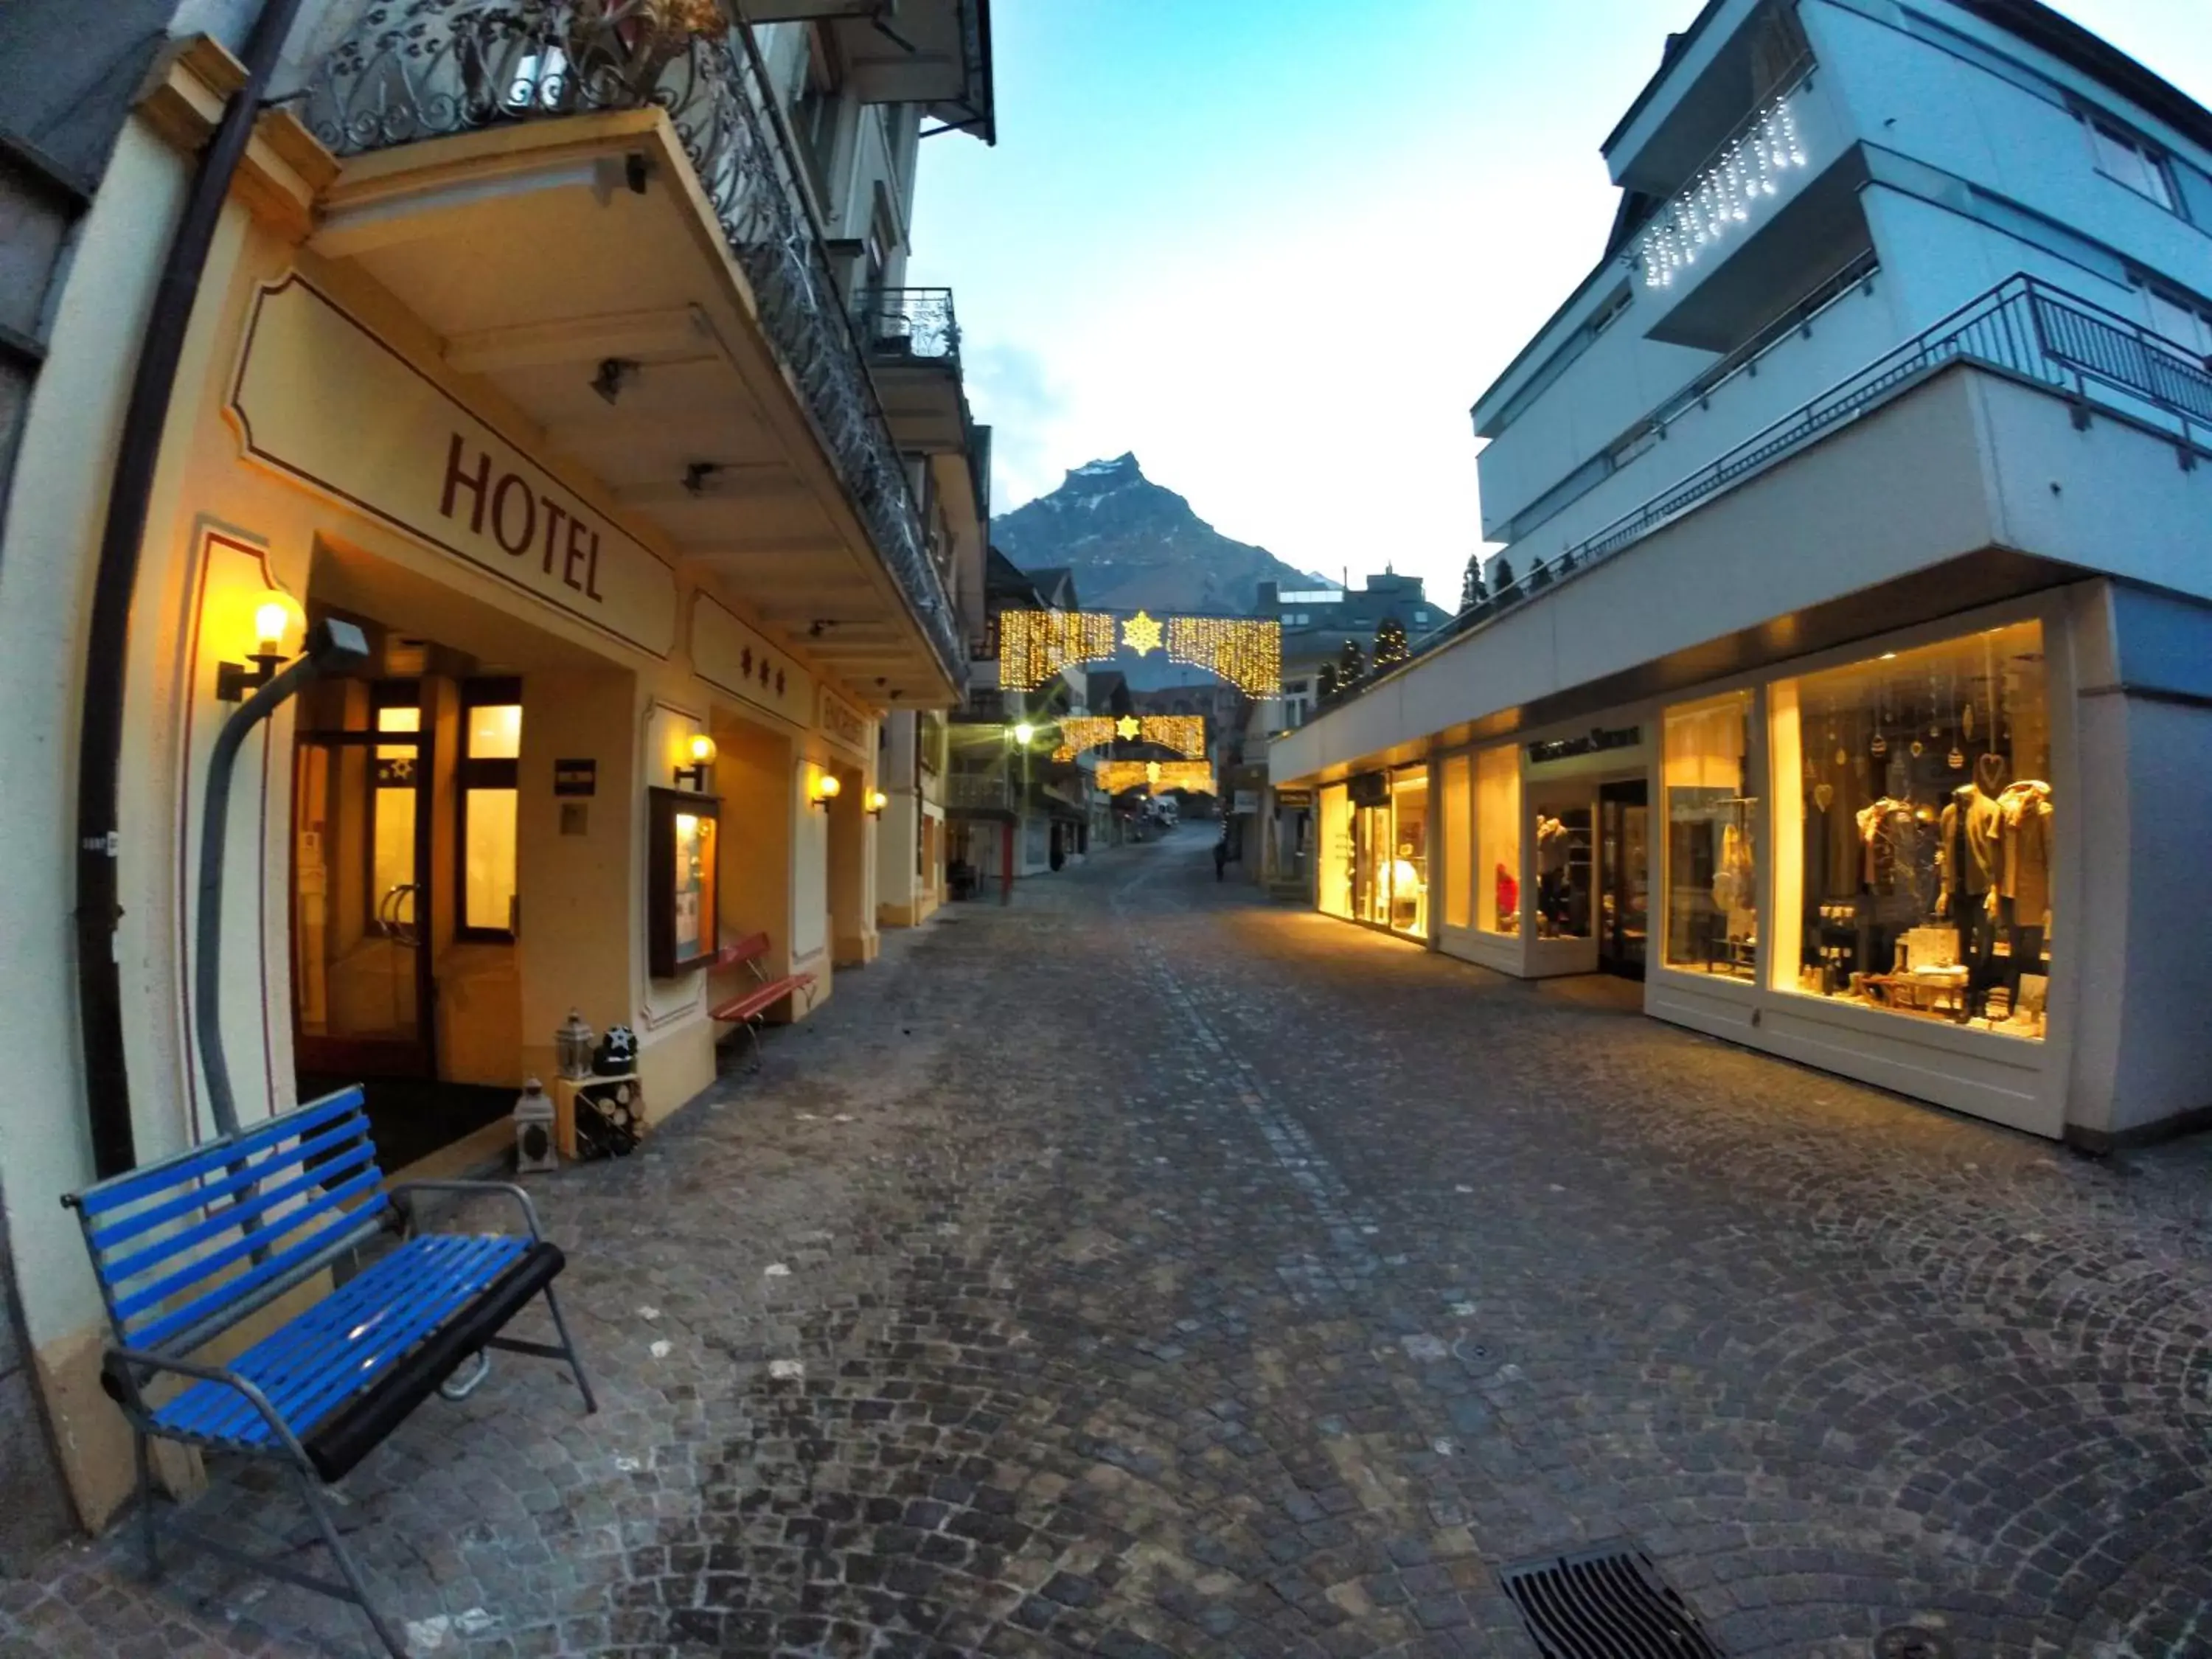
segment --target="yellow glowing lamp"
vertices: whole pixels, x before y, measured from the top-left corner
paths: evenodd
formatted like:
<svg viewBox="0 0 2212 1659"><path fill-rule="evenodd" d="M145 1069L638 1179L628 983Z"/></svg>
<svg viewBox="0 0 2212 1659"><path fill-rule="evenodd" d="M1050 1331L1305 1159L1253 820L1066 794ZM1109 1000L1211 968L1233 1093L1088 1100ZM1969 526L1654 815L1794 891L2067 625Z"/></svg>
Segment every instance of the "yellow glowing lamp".
<svg viewBox="0 0 2212 1659"><path fill-rule="evenodd" d="M1026 747L1036 734L1036 726L1026 721L1016 723L1012 729L1012 734L1018 744Z"/></svg>
<svg viewBox="0 0 2212 1659"><path fill-rule="evenodd" d="M842 793L842 781L835 773L821 772L817 774L813 787L812 804L826 811L831 801Z"/></svg>
<svg viewBox="0 0 2212 1659"><path fill-rule="evenodd" d="M236 702L270 681L288 655L284 642L297 623L304 629L304 614L289 595L272 590L253 608L252 623L256 647L243 662L224 661L218 663L216 696L222 701Z"/></svg>
<svg viewBox="0 0 2212 1659"><path fill-rule="evenodd" d="M872 816L879 817L888 803L888 794L879 788L872 788L866 793L866 810Z"/></svg>
<svg viewBox="0 0 2212 1659"><path fill-rule="evenodd" d="M690 764L673 768L673 780L678 787L688 783L696 790L704 793L708 786L708 770L717 757L718 750L714 740L706 732L696 732L685 741L684 752L688 756Z"/></svg>

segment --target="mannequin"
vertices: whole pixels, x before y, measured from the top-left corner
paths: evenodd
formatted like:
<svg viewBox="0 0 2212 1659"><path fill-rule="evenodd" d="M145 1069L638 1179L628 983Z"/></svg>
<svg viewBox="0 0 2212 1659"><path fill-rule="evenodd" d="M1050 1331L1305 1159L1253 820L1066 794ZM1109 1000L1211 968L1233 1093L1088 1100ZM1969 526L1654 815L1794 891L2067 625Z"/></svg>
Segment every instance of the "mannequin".
<svg viewBox="0 0 2212 1659"><path fill-rule="evenodd" d="M1554 931L1564 929L1568 921L1567 860L1569 840L1567 830L1559 818L1538 812L1535 829L1536 851L1539 878L1538 913Z"/></svg>
<svg viewBox="0 0 2212 1659"><path fill-rule="evenodd" d="M2021 1010L2021 977L2025 973L2043 973L2042 954L2049 908L2053 808L2048 783L2025 779L2007 787L1999 798L2001 848L1998 882L1998 925L2004 929L2008 942L2007 982L2010 1015L2016 1017Z"/></svg>
<svg viewBox="0 0 2212 1659"><path fill-rule="evenodd" d="M1942 884L1937 910L1952 917L1958 933L1959 960L1969 968L1968 990L1959 1012L1961 1021L1979 1012L1987 990L1996 923L1995 899L2002 859L2002 811L1999 800L2009 775L2005 757L1991 750L1977 757L1974 778L1954 791L1941 813L1939 860Z"/></svg>

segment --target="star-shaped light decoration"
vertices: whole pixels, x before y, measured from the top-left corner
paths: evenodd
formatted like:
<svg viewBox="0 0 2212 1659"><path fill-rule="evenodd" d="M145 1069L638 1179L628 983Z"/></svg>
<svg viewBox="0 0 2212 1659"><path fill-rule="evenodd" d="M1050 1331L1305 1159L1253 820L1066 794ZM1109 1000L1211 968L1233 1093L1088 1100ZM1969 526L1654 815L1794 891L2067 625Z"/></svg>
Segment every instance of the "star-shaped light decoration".
<svg viewBox="0 0 2212 1659"><path fill-rule="evenodd" d="M1133 740L1138 738L1142 728L1140 720L1133 715L1123 715L1115 723L1115 730L1121 738L1127 740Z"/></svg>
<svg viewBox="0 0 2212 1659"><path fill-rule="evenodd" d="M1141 657L1154 649L1161 648L1163 641L1163 628L1159 622L1150 617L1146 611L1141 610L1134 615L1126 619L1122 626L1123 644Z"/></svg>
<svg viewBox="0 0 2212 1659"><path fill-rule="evenodd" d="M1148 784L1157 787L1161 778L1161 765L1158 761L1146 763L1146 774Z"/></svg>

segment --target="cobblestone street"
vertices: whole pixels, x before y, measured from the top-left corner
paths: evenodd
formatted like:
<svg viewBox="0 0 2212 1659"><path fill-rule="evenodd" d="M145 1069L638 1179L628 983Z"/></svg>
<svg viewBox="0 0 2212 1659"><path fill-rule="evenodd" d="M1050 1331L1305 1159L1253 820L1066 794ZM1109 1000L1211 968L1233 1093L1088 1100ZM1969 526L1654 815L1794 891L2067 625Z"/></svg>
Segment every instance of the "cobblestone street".
<svg viewBox="0 0 2212 1659"><path fill-rule="evenodd" d="M1897 1626L1936 1632L1921 1654L2114 1656L2212 1653L2212 1151L2202 1139L2100 1162L1646 1021L1611 982L1517 983L1216 882L1203 826L1022 886L1015 905L959 904L850 977L816 1021L771 1035L763 1073L737 1072L629 1158L532 1182L570 1267L562 1283L603 1407L587 1419L559 1367L509 1355L465 1404L432 1400L345 1482L343 1517L384 1600L422 1655L1534 1655L1498 1573L1529 1558L1622 1540L1645 1550L1729 1656L1869 1656ZM122 1533L0 1583L0 1650L10 1654L368 1654L357 1611L183 1554L150 1589ZM201 1522L320 1570L295 1493L217 1467Z"/></svg>

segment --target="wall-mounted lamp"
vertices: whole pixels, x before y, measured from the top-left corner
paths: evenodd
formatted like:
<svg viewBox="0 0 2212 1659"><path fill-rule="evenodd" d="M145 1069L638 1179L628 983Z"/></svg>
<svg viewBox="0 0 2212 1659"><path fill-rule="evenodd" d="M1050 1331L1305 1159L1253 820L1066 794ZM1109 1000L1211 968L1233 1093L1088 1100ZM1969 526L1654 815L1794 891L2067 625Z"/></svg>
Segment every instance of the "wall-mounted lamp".
<svg viewBox="0 0 2212 1659"><path fill-rule="evenodd" d="M866 810L871 816L879 818L888 803L888 797L885 792L878 788L868 790L866 798Z"/></svg>
<svg viewBox="0 0 2212 1659"><path fill-rule="evenodd" d="M823 772L817 774L813 787L812 805L826 812L831 801L842 793L842 781L835 773Z"/></svg>
<svg viewBox="0 0 2212 1659"><path fill-rule="evenodd" d="M1016 724L1012 728L1012 735L1018 745L1026 747L1036 734L1036 727L1026 720Z"/></svg>
<svg viewBox="0 0 2212 1659"><path fill-rule="evenodd" d="M717 757L717 746L710 736L702 732L690 736L684 749L691 763L672 769L672 781L679 788L688 784L697 793L705 793L708 787L708 769Z"/></svg>
<svg viewBox="0 0 2212 1659"><path fill-rule="evenodd" d="M268 684L288 658L283 643L300 614L298 605L286 595L273 594L258 605L254 612L254 627L259 647L243 662L220 661L215 695L226 702L241 702L247 693Z"/></svg>

